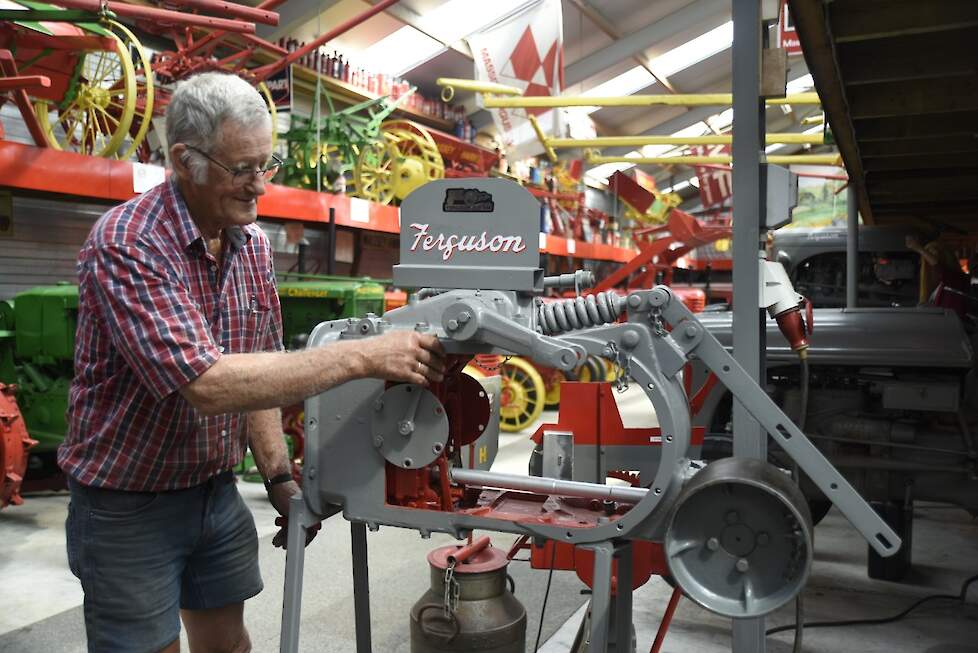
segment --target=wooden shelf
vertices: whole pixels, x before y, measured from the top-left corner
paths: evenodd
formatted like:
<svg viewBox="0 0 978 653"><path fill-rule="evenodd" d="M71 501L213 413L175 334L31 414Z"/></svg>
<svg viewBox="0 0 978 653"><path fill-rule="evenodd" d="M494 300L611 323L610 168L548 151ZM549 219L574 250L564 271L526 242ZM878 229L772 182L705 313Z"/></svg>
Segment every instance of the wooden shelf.
<svg viewBox="0 0 978 653"><path fill-rule="evenodd" d="M137 195L134 189L134 169L141 164L83 155L0 140L0 189L15 189L116 202L125 201ZM400 232L399 209L346 195L328 194L267 183L266 194L258 200L258 213L260 218L298 221L308 223L328 223L330 207L333 209L337 226L395 234ZM540 251L560 256L623 262L630 260L638 250L572 240L541 233Z"/></svg>
<svg viewBox="0 0 978 653"><path fill-rule="evenodd" d="M314 94L317 76L321 81L322 87L333 95L348 100L350 104L354 104L383 97L377 94L371 94L365 89L347 83L338 79L318 73L305 66L293 64L293 79L295 87L299 87L310 95ZM416 121L437 129L450 133L454 133L454 122L436 117L407 107L402 107L395 110L394 115ZM263 61L264 56L256 55L256 60Z"/></svg>

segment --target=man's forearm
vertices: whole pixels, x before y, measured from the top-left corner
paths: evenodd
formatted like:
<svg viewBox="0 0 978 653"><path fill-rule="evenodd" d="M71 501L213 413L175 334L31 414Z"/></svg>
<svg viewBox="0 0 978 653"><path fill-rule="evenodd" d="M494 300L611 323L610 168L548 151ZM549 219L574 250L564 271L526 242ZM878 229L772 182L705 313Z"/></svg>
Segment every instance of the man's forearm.
<svg viewBox="0 0 978 653"><path fill-rule="evenodd" d="M281 414L280 409L271 409L250 412L247 417L249 440L249 445L254 456L255 462L262 477L267 480L283 473L291 473L291 467L288 455L288 451L282 429Z"/></svg>
<svg viewBox="0 0 978 653"><path fill-rule="evenodd" d="M364 365L360 350L362 343L354 341L339 341L326 346L291 353L277 352L224 355L203 374L180 391L200 413L212 415L233 412L260 411L296 403L334 386L364 375Z"/></svg>

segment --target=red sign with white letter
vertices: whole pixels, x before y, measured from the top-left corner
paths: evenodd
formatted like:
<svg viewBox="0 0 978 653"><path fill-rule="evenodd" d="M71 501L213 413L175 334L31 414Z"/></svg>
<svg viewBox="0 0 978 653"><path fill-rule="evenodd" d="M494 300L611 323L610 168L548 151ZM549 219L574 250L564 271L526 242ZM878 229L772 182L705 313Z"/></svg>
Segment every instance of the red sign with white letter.
<svg viewBox="0 0 978 653"><path fill-rule="evenodd" d="M790 13L790 9L787 4L787 0L780 0L780 6L778 24L778 30L780 47L787 51L788 56L793 56L802 55L802 48Z"/></svg>

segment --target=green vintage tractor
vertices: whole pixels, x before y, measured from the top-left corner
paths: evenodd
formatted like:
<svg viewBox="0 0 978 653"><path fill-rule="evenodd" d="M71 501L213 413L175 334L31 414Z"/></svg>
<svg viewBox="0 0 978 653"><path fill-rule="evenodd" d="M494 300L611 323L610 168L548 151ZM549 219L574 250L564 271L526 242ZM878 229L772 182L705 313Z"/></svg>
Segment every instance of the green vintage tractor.
<svg viewBox="0 0 978 653"><path fill-rule="evenodd" d="M0 384L16 385L16 401L30 437L38 442L29 450L25 490L56 489L65 485L56 463L56 450L66 431L65 414L73 371L74 344L78 305L77 285L64 284L34 288L17 294L13 300L0 301ZM325 320L361 316L369 312L382 314L384 310L384 285L369 279L299 275L299 279L285 278L278 284L283 318L284 343L288 350L303 346L305 338L315 325ZM296 405L283 410L283 429L291 438L295 458L302 457L302 405ZM0 463L4 462L4 442L0 441Z"/></svg>

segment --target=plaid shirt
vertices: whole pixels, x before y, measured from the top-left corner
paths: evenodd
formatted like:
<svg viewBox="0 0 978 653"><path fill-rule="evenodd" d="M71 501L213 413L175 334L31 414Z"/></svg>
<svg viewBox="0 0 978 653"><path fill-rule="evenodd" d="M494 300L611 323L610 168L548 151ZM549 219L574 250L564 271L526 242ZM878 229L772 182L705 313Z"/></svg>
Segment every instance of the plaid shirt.
<svg viewBox="0 0 978 653"><path fill-rule="evenodd" d="M221 354L281 350L281 316L269 242L257 225L226 229L222 265L211 255L176 186L171 180L107 212L96 222L78 257L79 307L75 351L75 375L69 392L68 433L57 454L60 467L83 485L137 491L157 491L192 487L241 462L247 438L245 414L231 413L209 417L201 415L177 391L215 364Z"/></svg>

